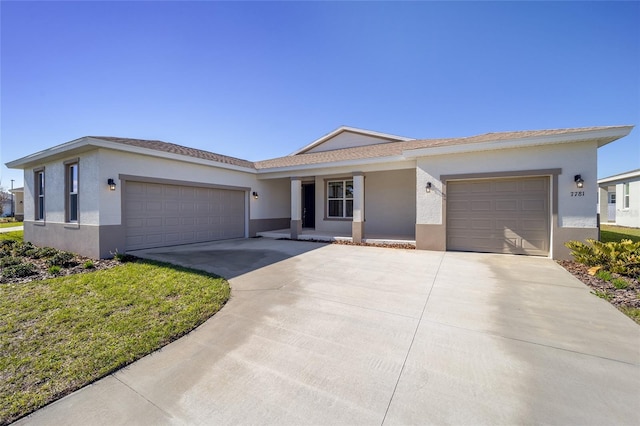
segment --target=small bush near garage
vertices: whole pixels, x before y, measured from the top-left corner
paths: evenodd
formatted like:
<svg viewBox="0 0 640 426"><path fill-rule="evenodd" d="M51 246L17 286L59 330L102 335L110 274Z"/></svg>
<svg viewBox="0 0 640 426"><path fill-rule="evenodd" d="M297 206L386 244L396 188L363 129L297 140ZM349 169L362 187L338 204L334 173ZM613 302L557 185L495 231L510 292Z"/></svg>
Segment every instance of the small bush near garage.
<svg viewBox="0 0 640 426"><path fill-rule="evenodd" d="M155 262L138 260L126 263L118 263L112 268L88 272L83 263L77 264L85 273L27 282L0 282L0 398L0 424L7 424L112 372L144 356L191 331L218 311L228 300L230 291L228 283L224 279L201 272ZM61 274L66 269L56 266Z"/></svg>
<svg viewBox="0 0 640 426"><path fill-rule="evenodd" d="M571 241L565 244L570 250L576 262L566 261L559 261L561 265L593 290L593 294L611 303L640 325L640 241L636 242L626 239L620 241L611 241L605 242L589 240L585 243L575 241Z"/></svg>

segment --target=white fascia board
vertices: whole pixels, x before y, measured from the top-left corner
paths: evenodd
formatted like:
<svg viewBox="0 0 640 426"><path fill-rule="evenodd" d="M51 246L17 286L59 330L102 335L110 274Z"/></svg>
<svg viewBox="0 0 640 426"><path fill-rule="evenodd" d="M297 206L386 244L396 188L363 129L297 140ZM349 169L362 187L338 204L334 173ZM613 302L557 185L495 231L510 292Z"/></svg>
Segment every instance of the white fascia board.
<svg viewBox="0 0 640 426"><path fill-rule="evenodd" d="M626 126L621 128L597 130L572 134L552 135L506 140L473 143L407 150L403 151L403 155L407 158L413 158L429 156L455 154L471 152L506 149L555 144L572 143L590 140L595 140L603 138L614 138L612 141L628 135L634 126Z"/></svg>
<svg viewBox="0 0 640 426"><path fill-rule="evenodd" d="M415 168L415 160L409 160L401 156L393 156L389 157L384 157L364 159L350 160L293 166L282 167L261 169L258 170L258 179L269 179L294 176L312 176L318 174L325 174L325 170L331 170L339 168L348 168L352 171L356 170L361 171L372 171L375 169L386 170ZM386 163L390 165L387 167L379 167Z"/></svg>
<svg viewBox="0 0 640 426"><path fill-rule="evenodd" d="M345 131L386 139L392 139L398 141L405 141L414 140L414 138L410 138L378 132L346 126L342 126L327 134L307 145L288 155L293 156L305 152L321 144Z"/></svg>
<svg viewBox="0 0 640 426"><path fill-rule="evenodd" d="M622 181L636 178L640 178L640 170L636 170L628 172L604 178L597 180L598 184L611 183L618 181Z"/></svg>

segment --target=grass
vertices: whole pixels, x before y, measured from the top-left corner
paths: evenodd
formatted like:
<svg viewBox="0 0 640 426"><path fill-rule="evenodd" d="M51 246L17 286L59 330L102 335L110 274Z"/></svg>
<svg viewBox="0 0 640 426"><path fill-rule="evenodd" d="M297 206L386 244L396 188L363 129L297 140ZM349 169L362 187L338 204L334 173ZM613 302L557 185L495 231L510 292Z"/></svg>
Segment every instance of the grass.
<svg viewBox="0 0 640 426"><path fill-rule="evenodd" d="M11 231L13 232L8 232L0 233L0 241L5 240L23 241L23 239L24 231Z"/></svg>
<svg viewBox="0 0 640 426"><path fill-rule="evenodd" d="M22 284L0 284L0 386L0 424L5 424L29 413L150 353L194 329L218 311L229 298L230 290L226 280L202 272L150 261L138 261L117 266L111 269L79 274Z"/></svg>
<svg viewBox="0 0 640 426"><path fill-rule="evenodd" d="M7 228L14 227L23 226L23 222L6 222L4 223L0 223L0 228Z"/></svg>
<svg viewBox="0 0 640 426"><path fill-rule="evenodd" d="M631 228L609 225L601 225L601 231L600 233L602 242L618 242L624 239L629 239L635 242L640 242L640 228Z"/></svg>

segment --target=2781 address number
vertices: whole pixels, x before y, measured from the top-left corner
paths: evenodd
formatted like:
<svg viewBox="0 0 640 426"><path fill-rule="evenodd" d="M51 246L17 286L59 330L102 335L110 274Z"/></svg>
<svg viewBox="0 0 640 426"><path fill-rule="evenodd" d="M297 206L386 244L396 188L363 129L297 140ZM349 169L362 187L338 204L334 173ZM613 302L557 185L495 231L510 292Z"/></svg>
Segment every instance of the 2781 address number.
<svg viewBox="0 0 640 426"><path fill-rule="evenodd" d="M575 192L571 192L571 197L580 197L585 195L585 192L583 191L577 191Z"/></svg>

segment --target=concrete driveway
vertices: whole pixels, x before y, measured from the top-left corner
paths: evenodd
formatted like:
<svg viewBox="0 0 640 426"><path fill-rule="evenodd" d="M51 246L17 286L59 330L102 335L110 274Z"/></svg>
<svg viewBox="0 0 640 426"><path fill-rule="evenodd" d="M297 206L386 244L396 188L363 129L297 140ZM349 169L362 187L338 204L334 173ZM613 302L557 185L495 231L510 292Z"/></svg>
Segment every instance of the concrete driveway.
<svg viewBox="0 0 640 426"><path fill-rule="evenodd" d="M252 239L141 251L138 255L208 270L230 278L233 298L220 312L194 332L134 364L39 411L18 423L79 425L94 424L354 424L377 425L416 424L640 424L640 327L602 300L550 259L518 256L391 249Z"/></svg>

